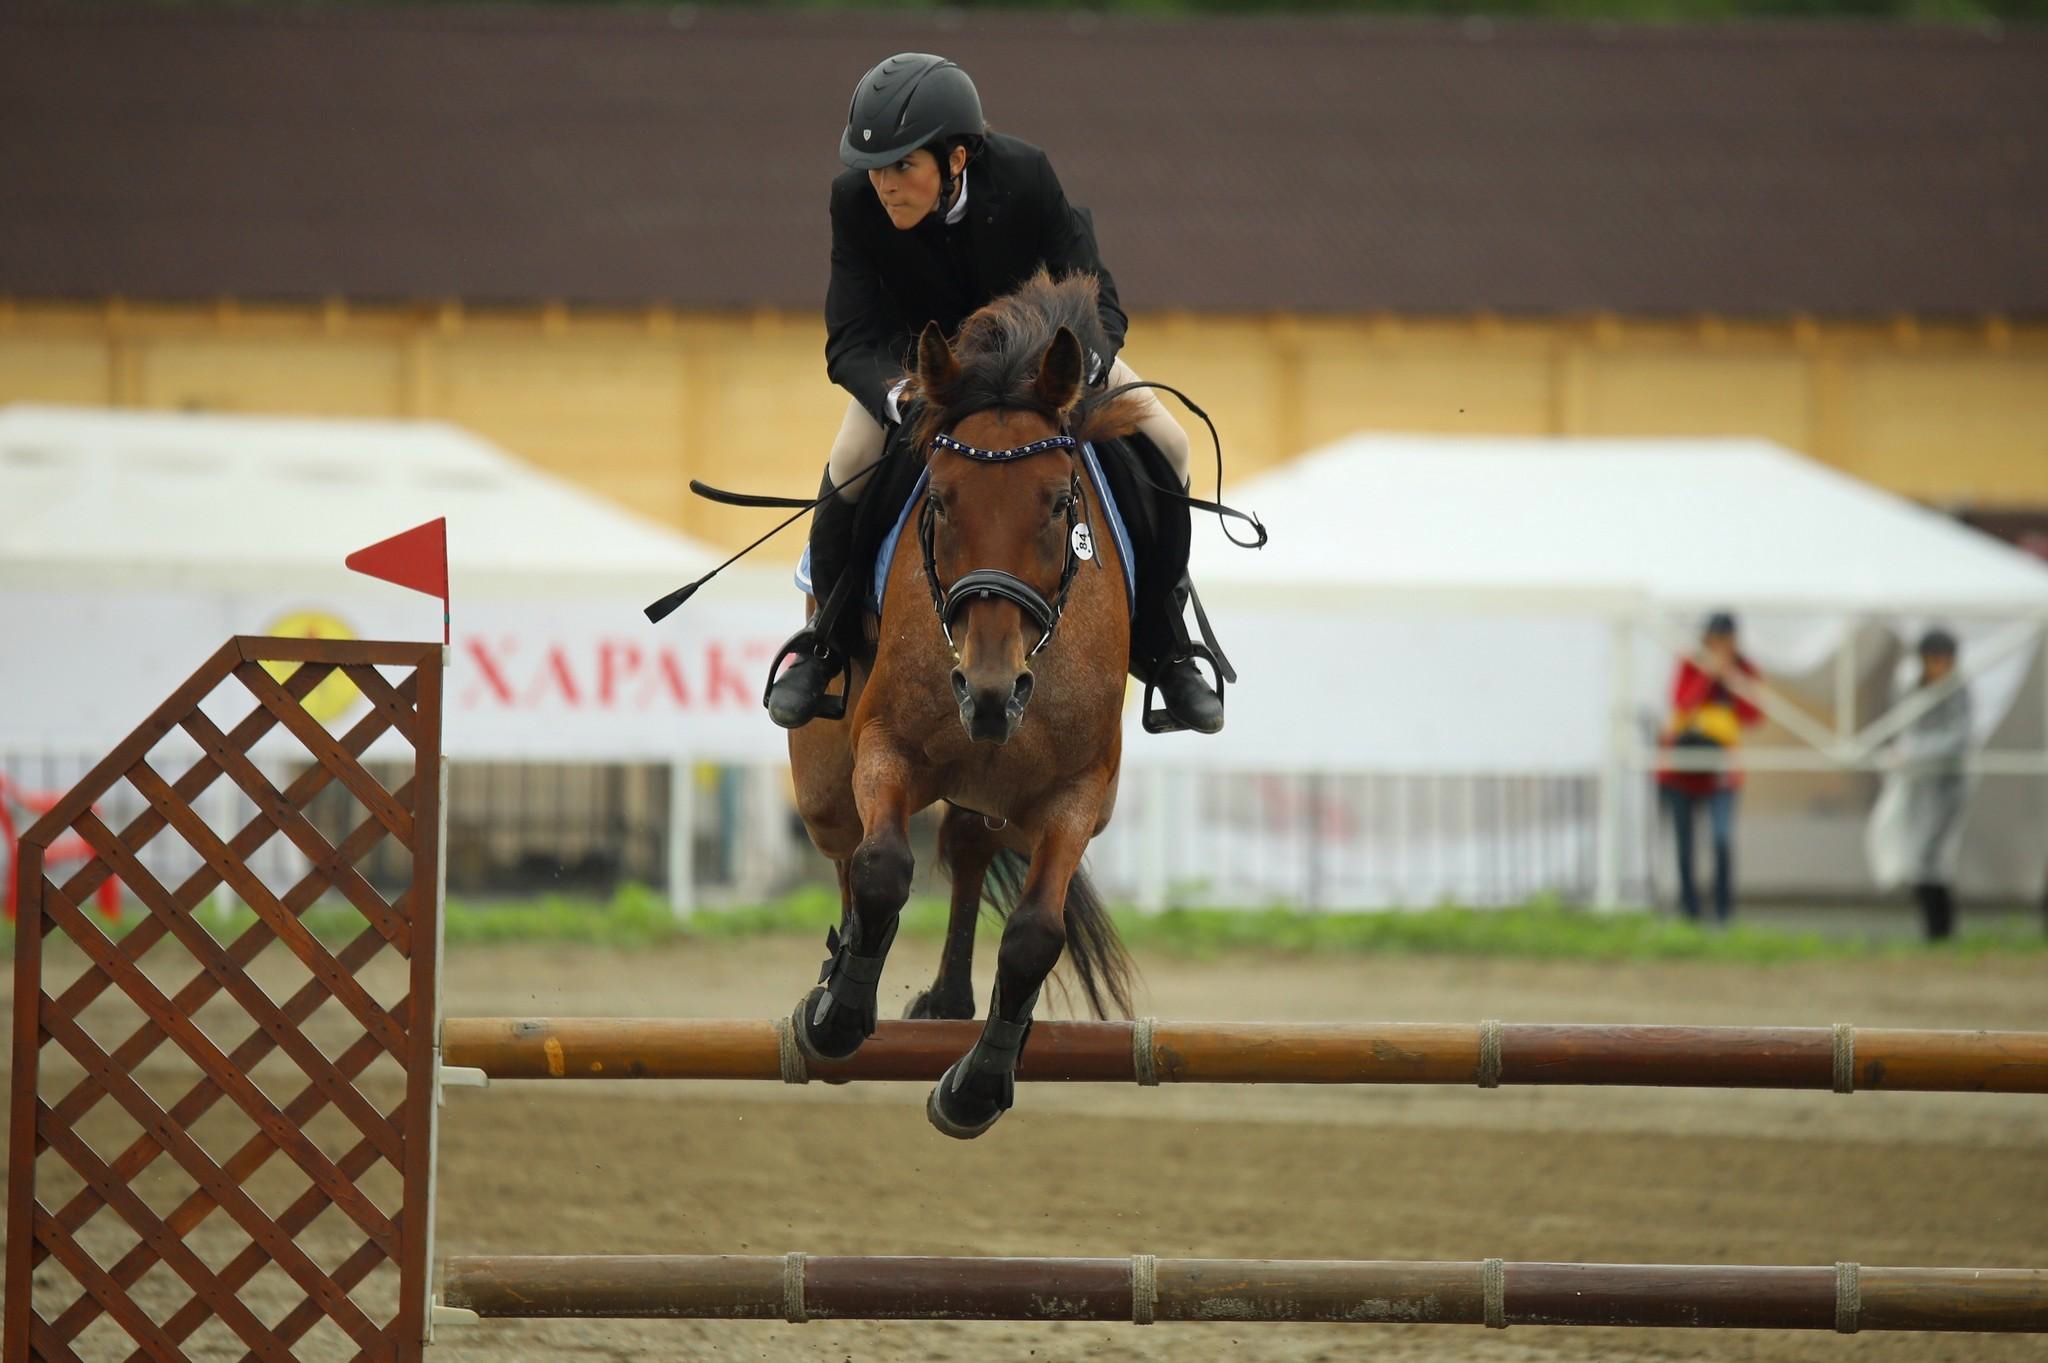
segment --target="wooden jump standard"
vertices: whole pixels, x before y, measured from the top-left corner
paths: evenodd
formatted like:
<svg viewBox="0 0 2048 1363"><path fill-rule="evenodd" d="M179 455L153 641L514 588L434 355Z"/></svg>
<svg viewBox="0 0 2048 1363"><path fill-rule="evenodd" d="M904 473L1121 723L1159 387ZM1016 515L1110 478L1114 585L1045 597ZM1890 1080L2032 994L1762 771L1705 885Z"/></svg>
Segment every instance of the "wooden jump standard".
<svg viewBox="0 0 2048 1363"><path fill-rule="evenodd" d="M1694 1266L1508 1262L1277 1261L1239 1259L842 1257L790 1256L529 1256L457 1258L446 1263L441 1302L485 1317L716 1318L789 1320L886 1319L1309 1322L1634 1326L1907 1331L2048 1332L2048 1270L1830 1266Z"/></svg>
<svg viewBox="0 0 2048 1363"><path fill-rule="evenodd" d="M1320 1025L1139 1022L1038 1022L1018 1070L1022 1080L1079 1082L1372 1084L1537 1084L2048 1093L2048 1033L1829 1028L1383 1023ZM447 1019L442 1062L500 1079L574 1079L933 1080L971 1046L982 1025L977 1021L886 1021L855 1057L830 1064L808 1064L791 1042L787 1020Z"/></svg>

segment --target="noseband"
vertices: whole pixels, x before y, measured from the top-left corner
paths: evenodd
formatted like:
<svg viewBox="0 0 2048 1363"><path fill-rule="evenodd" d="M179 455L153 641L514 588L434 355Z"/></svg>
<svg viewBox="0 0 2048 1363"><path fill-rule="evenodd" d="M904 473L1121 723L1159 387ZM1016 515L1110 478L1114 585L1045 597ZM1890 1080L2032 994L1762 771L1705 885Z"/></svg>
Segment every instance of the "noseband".
<svg viewBox="0 0 2048 1363"><path fill-rule="evenodd" d="M961 576L950 588L941 589L935 559L936 503L928 493L920 512L918 529L927 584L949 647L959 656L950 628L951 619L971 600L994 598L1013 602L1042 630L1041 638L1026 657L1034 657L1048 645L1064 612L1072 584L1082 560L1075 547L1075 527L1086 522L1085 491L1077 462L1073 474L1067 515L1066 556L1056 593L1050 600L1022 578L998 569L976 569ZM945 449L981 463L1006 463L1055 449L1077 450L1079 441L1065 433L1002 450L982 450L942 434L932 437L933 449Z"/></svg>

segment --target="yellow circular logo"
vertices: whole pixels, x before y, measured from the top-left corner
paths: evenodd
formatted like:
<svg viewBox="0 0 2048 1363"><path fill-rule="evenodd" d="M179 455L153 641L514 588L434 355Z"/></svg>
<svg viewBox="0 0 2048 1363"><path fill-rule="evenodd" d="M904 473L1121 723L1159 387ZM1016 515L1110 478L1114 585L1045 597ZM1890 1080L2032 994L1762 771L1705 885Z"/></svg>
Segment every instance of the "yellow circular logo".
<svg viewBox="0 0 2048 1363"><path fill-rule="evenodd" d="M290 612L274 621L265 631L269 635L289 638L347 640L356 638L353 631L335 615L315 610ZM302 701L306 711L324 724L346 713L360 697L360 691L345 674L337 670L315 687ZM284 683L301 664L285 661L270 661L262 664L274 679Z"/></svg>

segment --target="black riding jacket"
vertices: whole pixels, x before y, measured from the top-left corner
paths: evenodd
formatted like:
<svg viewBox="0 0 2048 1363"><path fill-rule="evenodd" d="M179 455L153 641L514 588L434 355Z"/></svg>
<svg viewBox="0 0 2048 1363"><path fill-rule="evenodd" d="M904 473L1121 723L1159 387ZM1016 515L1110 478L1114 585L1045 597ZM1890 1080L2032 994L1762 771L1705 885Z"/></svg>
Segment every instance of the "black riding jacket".
<svg viewBox="0 0 2048 1363"><path fill-rule="evenodd" d="M948 226L941 210L907 232L893 227L864 171L846 171L834 179L831 198L832 266L826 304L828 373L880 423L888 424L887 393L912 363L916 340L928 322L937 321L950 337L970 313L1015 289L1042 266L1057 276L1087 270L1099 280L1100 320L1111 350L1100 358L1105 370L1122 346L1128 325L1112 277L1099 259L1090 212L1068 202L1044 151L1020 139L991 133L967 169L967 208L962 222Z"/></svg>

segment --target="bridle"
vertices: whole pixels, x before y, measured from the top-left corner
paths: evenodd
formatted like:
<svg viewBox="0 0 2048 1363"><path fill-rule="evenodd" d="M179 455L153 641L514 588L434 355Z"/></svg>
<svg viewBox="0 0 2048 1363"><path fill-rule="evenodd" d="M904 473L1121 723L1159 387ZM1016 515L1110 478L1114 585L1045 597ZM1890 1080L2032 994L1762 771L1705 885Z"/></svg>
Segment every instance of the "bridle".
<svg viewBox="0 0 2048 1363"><path fill-rule="evenodd" d="M965 573L948 588L941 588L935 560L936 502L928 492L920 512L918 530L926 581L946 640L957 659L959 650L949 626L960 610L973 599L1002 599L1016 604L1042 630L1041 638L1026 656L1035 657L1049 644L1064 612L1073 582L1083 561L1077 547L1076 527L1087 524L1085 488L1076 459L1067 511L1066 555L1056 592L1050 599L1025 580L1002 570L985 568ZM1080 442L1070 434L1065 433L1005 449L985 451L940 433L932 438L931 445L982 463L1007 463L1059 448L1077 452Z"/></svg>

